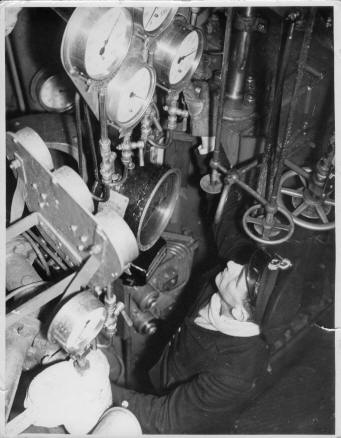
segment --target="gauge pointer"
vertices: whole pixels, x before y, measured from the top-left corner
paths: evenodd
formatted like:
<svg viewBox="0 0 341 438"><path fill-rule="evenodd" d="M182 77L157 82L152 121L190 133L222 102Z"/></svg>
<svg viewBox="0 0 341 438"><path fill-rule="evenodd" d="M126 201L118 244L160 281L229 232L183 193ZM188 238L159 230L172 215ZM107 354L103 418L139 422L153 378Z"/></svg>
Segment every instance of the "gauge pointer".
<svg viewBox="0 0 341 438"><path fill-rule="evenodd" d="M149 18L147 22L144 27L147 28L148 25L153 17L155 12L157 8L158 7L155 7L152 12L152 13Z"/></svg>
<svg viewBox="0 0 341 438"><path fill-rule="evenodd" d="M131 92L129 96L129 98L137 98L143 100L144 98L138 95L133 92Z"/></svg>
<svg viewBox="0 0 341 438"><path fill-rule="evenodd" d="M118 23L118 19L117 19L113 26L112 27L112 28L109 34L104 42L103 47L100 49L99 54L101 56L103 56L106 47L114 30L117 23Z"/></svg>
<svg viewBox="0 0 341 438"><path fill-rule="evenodd" d="M196 50L194 50L192 51L187 54L180 57L179 56L178 63L179 64L187 57L196 52Z"/></svg>

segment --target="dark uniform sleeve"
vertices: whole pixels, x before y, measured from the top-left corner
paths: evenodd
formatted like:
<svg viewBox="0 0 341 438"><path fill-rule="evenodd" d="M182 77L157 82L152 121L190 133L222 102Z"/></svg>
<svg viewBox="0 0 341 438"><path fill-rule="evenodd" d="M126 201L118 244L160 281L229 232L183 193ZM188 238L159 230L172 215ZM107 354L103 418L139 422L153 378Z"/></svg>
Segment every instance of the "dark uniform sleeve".
<svg viewBox="0 0 341 438"><path fill-rule="evenodd" d="M223 433L228 433L234 420L234 416L243 403L250 398L253 386L250 382L242 381L235 376L227 375L218 371L217 373L204 373L198 375L190 381L179 385L166 395L158 396L140 393L113 385L113 396L114 404L121 405L123 401L128 401L128 408L135 414L141 425L143 433L150 434L175 434L198 433L202 434Z"/></svg>

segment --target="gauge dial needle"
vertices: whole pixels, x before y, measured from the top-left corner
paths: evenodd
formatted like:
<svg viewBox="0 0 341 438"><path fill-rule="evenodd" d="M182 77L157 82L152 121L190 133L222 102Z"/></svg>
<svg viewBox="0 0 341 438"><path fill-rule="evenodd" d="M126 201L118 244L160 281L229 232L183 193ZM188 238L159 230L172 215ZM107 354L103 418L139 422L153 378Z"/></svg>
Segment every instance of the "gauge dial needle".
<svg viewBox="0 0 341 438"><path fill-rule="evenodd" d="M104 56L103 55L105 51L105 49L112 34L114 30L114 26L113 26L108 36L104 42L103 47L100 49L99 54L100 56Z"/></svg>
<svg viewBox="0 0 341 438"><path fill-rule="evenodd" d="M103 56L105 49L116 26L119 20L119 16L116 21L113 25L110 32L109 33L107 37L104 42L103 47L100 49L99 54L101 56Z"/></svg>
<svg viewBox="0 0 341 438"><path fill-rule="evenodd" d="M133 98L144 99L143 97L138 95L133 92L131 92L129 96L129 98Z"/></svg>
<svg viewBox="0 0 341 438"><path fill-rule="evenodd" d="M147 22L144 27L147 28L148 25L153 17L155 12L157 8L158 7L155 7L152 12L152 13L149 18Z"/></svg>
<svg viewBox="0 0 341 438"><path fill-rule="evenodd" d="M190 52L189 53L178 58L178 64L179 64L187 57L196 52L196 50L194 50Z"/></svg>

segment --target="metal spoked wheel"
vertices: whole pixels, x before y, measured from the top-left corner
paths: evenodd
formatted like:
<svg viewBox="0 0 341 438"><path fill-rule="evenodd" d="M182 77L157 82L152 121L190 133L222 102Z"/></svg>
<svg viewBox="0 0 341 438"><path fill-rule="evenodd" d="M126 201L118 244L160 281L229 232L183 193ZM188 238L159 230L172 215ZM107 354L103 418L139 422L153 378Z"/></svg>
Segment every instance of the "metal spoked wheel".
<svg viewBox="0 0 341 438"><path fill-rule="evenodd" d="M315 196L309 188L309 181L311 173L310 169L300 169L299 173L293 170L284 173L281 179L278 202L282 209L292 215L294 223L306 229L321 231L326 231L335 228L334 216L335 206L335 202L332 198L330 193L320 196Z"/></svg>
<svg viewBox="0 0 341 438"><path fill-rule="evenodd" d="M288 240L292 235L294 231L294 223L290 214L285 210L280 207L273 213L271 221L265 212L261 212L264 208L260 203L251 207L244 213L243 220L243 227L248 236L260 243L268 245L275 245L280 244Z"/></svg>

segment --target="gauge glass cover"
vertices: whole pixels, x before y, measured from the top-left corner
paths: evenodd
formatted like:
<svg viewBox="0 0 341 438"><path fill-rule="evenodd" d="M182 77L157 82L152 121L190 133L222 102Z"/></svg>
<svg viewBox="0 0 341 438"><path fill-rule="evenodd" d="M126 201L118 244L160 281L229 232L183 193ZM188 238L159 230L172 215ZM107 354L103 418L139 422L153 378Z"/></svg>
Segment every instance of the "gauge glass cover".
<svg viewBox="0 0 341 438"><path fill-rule="evenodd" d="M172 62L169 74L169 81L171 85L174 85L181 81L191 69L195 60L197 56L199 45L199 37L197 31L192 31L185 37L180 46L175 57Z"/></svg>
<svg viewBox="0 0 341 438"><path fill-rule="evenodd" d="M39 100L42 106L47 110L61 112L66 111L73 106L74 92L70 87L65 78L61 77L61 76L57 74L49 77L41 84L39 91Z"/></svg>
<svg viewBox="0 0 341 438"><path fill-rule="evenodd" d="M117 109L117 122L123 124L127 123L132 119L139 115L140 112L143 111L146 105L146 101L149 97L150 91L152 84L152 78L150 70L146 67L142 67L134 74L128 82L124 84L124 88L120 96ZM108 91L110 94L110 83L109 85Z"/></svg>
<svg viewBox="0 0 341 438"><path fill-rule="evenodd" d="M115 72L120 65L128 51L130 39L131 39L132 29L130 21L131 19L128 11L122 8L116 8L114 7L105 12L96 22L89 33L86 44L84 61L85 69L89 76L95 79L99 77L107 76L111 73Z"/></svg>
<svg viewBox="0 0 341 438"><path fill-rule="evenodd" d="M143 26L146 32L152 32L158 29L164 22L168 17L171 12L172 12L173 8L161 7L145 7L143 11Z"/></svg>

